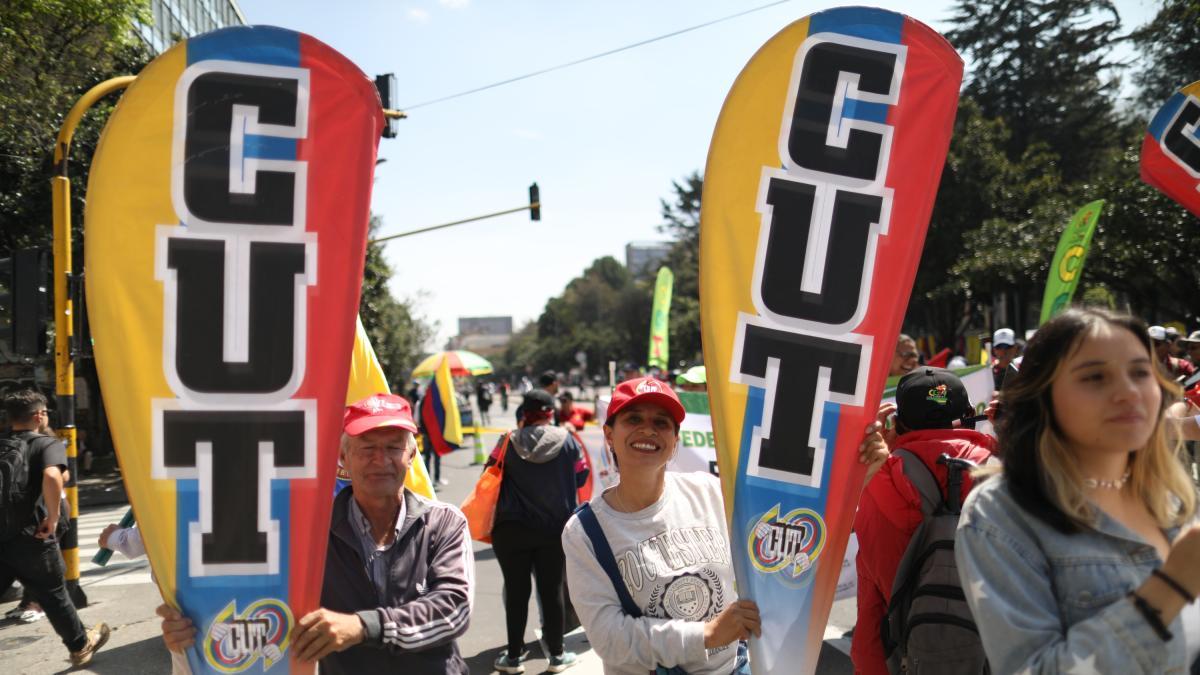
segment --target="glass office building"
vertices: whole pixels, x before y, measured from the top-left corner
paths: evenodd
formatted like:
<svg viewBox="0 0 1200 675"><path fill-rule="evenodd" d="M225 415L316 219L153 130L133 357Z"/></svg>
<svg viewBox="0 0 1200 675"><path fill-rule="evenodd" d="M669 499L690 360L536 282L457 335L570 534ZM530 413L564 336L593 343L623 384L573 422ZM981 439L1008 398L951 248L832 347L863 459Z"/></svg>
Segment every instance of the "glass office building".
<svg viewBox="0 0 1200 675"><path fill-rule="evenodd" d="M152 25L138 24L135 29L139 37L148 44L155 53L161 53L181 39L230 26L245 24L245 19L236 0L151 0Z"/></svg>

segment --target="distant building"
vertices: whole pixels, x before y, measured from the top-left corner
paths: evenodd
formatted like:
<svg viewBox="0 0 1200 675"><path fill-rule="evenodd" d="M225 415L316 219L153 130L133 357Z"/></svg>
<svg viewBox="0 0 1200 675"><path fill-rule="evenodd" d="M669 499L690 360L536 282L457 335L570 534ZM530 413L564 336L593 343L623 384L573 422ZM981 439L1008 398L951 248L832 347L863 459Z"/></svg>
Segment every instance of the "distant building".
<svg viewBox="0 0 1200 675"><path fill-rule="evenodd" d="M650 277L656 274L658 269L669 253L672 247L671 242L632 242L626 245L626 267L634 277L639 278Z"/></svg>
<svg viewBox="0 0 1200 675"><path fill-rule="evenodd" d="M513 320L511 316L501 317L459 317L459 335L450 338L450 349L462 349L475 352L485 356L501 352L511 340L513 332Z"/></svg>
<svg viewBox="0 0 1200 675"><path fill-rule="evenodd" d="M136 24L134 32L156 53L163 53L179 40L230 26L245 25L245 18L235 0L151 0L150 5L153 21L152 25Z"/></svg>

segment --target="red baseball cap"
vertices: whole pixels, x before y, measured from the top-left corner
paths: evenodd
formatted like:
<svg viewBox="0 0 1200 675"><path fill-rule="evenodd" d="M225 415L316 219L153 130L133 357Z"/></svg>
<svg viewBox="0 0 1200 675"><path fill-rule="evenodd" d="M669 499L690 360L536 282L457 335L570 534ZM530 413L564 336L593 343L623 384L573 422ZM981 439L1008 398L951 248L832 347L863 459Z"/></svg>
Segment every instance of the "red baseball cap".
<svg viewBox="0 0 1200 675"><path fill-rule="evenodd" d="M677 424L681 424L685 416L685 410L676 393L666 384L652 377L641 377L621 382L615 389L607 411L606 421L613 419L622 410L628 406L637 403L647 403L659 406L667 411Z"/></svg>
<svg viewBox="0 0 1200 675"><path fill-rule="evenodd" d="M351 436L357 436L374 429L385 427L397 427L416 433L417 429L409 402L402 397L390 394L375 394L347 406L344 415L344 432Z"/></svg>

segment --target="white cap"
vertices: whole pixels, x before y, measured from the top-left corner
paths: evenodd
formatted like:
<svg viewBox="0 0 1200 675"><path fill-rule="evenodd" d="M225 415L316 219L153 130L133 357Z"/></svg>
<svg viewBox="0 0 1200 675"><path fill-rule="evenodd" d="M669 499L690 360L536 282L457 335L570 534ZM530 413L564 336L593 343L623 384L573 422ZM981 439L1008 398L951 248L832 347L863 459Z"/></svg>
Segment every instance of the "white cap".
<svg viewBox="0 0 1200 675"><path fill-rule="evenodd" d="M993 335L992 342L993 348L999 346L1011 346L1015 345L1015 333L1012 329L1006 328L1002 328L995 331Z"/></svg>
<svg viewBox="0 0 1200 675"><path fill-rule="evenodd" d="M1184 342L1196 343L1200 343L1200 330L1192 332L1189 336L1183 339Z"/></svg>
<svg viewBox="0 0 1200 675"><path fill-rule="evenodd" d="M1155 325L1148 328L1148 335L1152 340L1165 341L1167 338L1166 329L1162 326Z"/></svg>

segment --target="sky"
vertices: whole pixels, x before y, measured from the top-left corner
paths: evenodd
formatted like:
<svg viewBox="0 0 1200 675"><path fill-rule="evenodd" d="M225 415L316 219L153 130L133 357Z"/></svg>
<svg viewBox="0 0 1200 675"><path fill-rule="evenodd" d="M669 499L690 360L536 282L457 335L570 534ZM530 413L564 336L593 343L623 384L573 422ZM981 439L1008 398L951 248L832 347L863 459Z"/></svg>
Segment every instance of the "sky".
<svg viewBox="0 0 1200 675"><path fill-rule="evenodd" d="M371 210L383 219L382 236L526 205L528 185L536 180L541 190L542 220L532 223L526 211L387 242L386 255L394 270L392 292L398 298L415 300L417 313L440 324L430 349L439 349L456 331L459 316L512 316L517 327L537 318L549 298L557 295L595 259L608 254L623 262L627 242L663 240L660 199L672 197L672 182L703 169L713 128L729 88L757 49L788 24L835 4L793 0L624 52L526 80L427 106L419 104L767 5L772 0L344 0L238 0L248 23L279 26L310 34L344 54L370 76L395 73L400 107L410 116L400 121L398 138L381 140ZM941 0L876 1L870 4L906 13L944 33L954 3ZM1150 20L1156 8L1151 0L1116 0L1126 30Z"/></svg>

